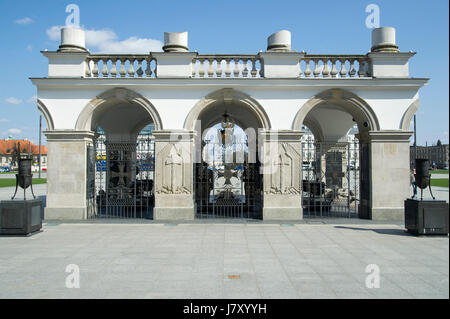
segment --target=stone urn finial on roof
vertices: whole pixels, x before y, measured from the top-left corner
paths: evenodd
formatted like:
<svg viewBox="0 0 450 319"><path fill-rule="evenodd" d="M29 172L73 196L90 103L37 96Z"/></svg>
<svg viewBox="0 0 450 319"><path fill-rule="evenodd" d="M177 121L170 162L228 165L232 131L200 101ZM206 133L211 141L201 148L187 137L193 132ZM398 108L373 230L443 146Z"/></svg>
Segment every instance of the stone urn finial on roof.
<svg viewBox="0 0 450 319"><path fill-rule="evenodd" d="M188 46L188 32L165 32L164 35L164 44L163 48L164 52L187 52L189 51Z"/></svg>

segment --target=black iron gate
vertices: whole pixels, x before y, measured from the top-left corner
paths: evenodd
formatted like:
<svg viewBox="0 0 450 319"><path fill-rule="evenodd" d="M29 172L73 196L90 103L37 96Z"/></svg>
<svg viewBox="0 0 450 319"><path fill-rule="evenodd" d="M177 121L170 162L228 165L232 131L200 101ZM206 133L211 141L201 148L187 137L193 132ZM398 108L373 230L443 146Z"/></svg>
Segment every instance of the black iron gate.
<svg viewBox="0 0 450 319"><path fill-rule="evenodd" d="M302 149L303 165L302 169L303 185L303 213L305 217L341 217L354 218L358 217L358 208L360 196L360 172L359 145L356 139L350 142L326 143L316 143L312 140L308 140L302 143Z"/></svg>
<svg viewBox="0 0 450 319"><path fill-rule="evenodd" d="M224 146L219 143L207 143L203 149L206 156L207 160L201 163L196 164L195 169L195 197L197 210L196 213L197 218L241 218L262 219L262 177L260 174L260 167L259 163L247 163L246 143L233 143L232 150L230 158L224 155Z"/></svg>
<svg viewBox="0 0 450 319"><path fill-rule="evenodd" d="M88 210L90 218L153 218L154 196L154 140L151 134L139 135L136 142L109 142L106 138L104 134L99 134L94 141L95 151L91 152L95 159L90 161L95 163L95 178L91 183L93 207Z"/></svg>

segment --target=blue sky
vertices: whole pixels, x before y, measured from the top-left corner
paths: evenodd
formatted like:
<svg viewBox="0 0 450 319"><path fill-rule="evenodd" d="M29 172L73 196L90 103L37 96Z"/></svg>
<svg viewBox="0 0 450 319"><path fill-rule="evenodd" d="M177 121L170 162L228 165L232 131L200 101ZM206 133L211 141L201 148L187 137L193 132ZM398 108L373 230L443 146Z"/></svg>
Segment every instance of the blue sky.
<svg viewBox="0 0 450 319"><path fill-rule="evenodd" d="M255 53L266 48L266 38L272 33L285 28L292 32L292 46L294 50L312 53L345 53L364 54L370 50L371 32L365 25L367 4L375 3L380 7L380 26L394 26L397 30L397 42L401 51L417 51L416 55L410 61L411 76L431 78L429 84L420 91L421 107L417 114L418 145L435 143L439 139L448 144L449 119L449 52L449 5L447 0L411 1L372 1L357 0L335 1L283 1L249 0L225 2L216 0L174 1L147 1L132 0L117 2L109 0L47 1L12 1L0 0L0 33L2 46L0 52L1 68L4 75L0 80L0 137L29 138L37 144L39 113L33 98L37 93L29 78L47 76L47 60L39 52L44 49L56 50L58 46L57 26L65 25L66 15L65 7L72 2L79 6L81 25L91 32L88 38L88 47L92 52L131 50L136 52L147 47L156 48L162 43L164 32L189 31L189 49L204 53Z"/></svg>

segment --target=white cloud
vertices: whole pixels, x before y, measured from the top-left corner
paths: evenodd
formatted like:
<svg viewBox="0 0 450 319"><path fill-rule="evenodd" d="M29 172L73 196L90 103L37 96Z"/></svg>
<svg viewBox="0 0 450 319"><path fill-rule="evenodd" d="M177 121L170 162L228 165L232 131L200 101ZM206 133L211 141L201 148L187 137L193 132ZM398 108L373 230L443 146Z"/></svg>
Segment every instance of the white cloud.
<svg viewBox="0 0 450 319"><path fill-rule="evenodd" d="M49 38L53 41L59 41L60 39L60 29L63 27L61 26L52 26L52 27L46 30L46 33Z"/></svg>
<svg viewBox="0 0 450 319"><path fill-rule="evenodd" d="M27 17L20 19L14 21L14 23L24 25L30 24L34 22L31 18Z"/></svg>
<svg viewBox="0 0 450 319"><path fill-rule="evenodd" d="M117 42L118 37L117 36L114 31L105 29L103 30L85 30L86 32L86 45L90 47L93 46L99 46L106 43Z"/></svg>
<svg viewBox="0 0 450 319"><path fill-rule="evenodd" d="M0 118L0 123L2 123L9 122L9 120L5 118Z"/></svg>
<svg viewBox="0 0 450 319"><path fill-rule="evenodd" d="M21 130L16 128L12 128L8 130L8 133L13 134L19 134L23 131Z"/></svg>
<svg viewBox="0 0 450 319"><path fill-rule="evenodd" d="M6 98L5 101L6 102L10 104L14 104L17 105L23 102L21 101L23 100L13 97L8 97L10 98Z"/></svg>
<svg viewBox="0 0 450 319"><path fill-rule="evenodd" d="M32 50L32 46L31 45L27 45L26 48L27 51L31 52Z"/></svg>
<svg viewBox="0 0 450 319"><path fill-rule="evenodd" d="M86 45L89 50L93 52L112 53L137 53L144 54L152 51L157 52L162 50L163 43L159 40L147 38L130 37L124 40L119 40L117 35L114 31L106 29L100 30L86 30ZM45 31L50 40L56 41L60 41L60 32L61 26L53 26Z"/></svg>
<svg viewBox="0 0 450 319"><path fill-rule="evenodd" d="M37 96L35 96L37 95L33 96L26 100L28 101L25 102L33 104L37 102Z"/></svg>

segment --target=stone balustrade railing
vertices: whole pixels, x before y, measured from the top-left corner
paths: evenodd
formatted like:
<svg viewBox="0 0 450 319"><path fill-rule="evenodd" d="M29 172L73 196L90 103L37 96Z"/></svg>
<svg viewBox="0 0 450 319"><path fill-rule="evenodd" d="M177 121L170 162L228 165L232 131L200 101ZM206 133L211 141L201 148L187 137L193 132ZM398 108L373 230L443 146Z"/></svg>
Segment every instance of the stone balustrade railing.
<svg viewBox="0 0 450 319"><path fill-rule="evenodd" d="M193 59L192 68L192 78L229 78L231 77L236 78L258 78L262 77L262 67L260 58L255 55L227 55L199 55Z"/></svg>
<svg viewBox="0 0 450 319"><path fill-rule="evenodd" d="M103 78L152 78L156 77L155 71L156 69L156 60L149 55L108 55L92 54L87 58L86 73L86 77Z"/></svg>
<svg viewBox="0 0 450 319"><path fill-rule="evenodd" d="M362 78L370 77L370 59L365 55L317 55L307 54L302 58L300 60L300 68L299 77L302 78L355 78L355 77Z"/></svg>
<svg viewBox="0 0 450 319"><path fill-rule="evenodd" d="M370 58L366 55L320 55L306 54L299 60L299 78L367 78L371 77L370 70ZM257 55L230 55L223 54L219 55L197 55L192 61L192 78L263 78L263 60ZM153 78L157 77L156 71L157 61L152 55L112 55L92 54L87 58L86 73L86 77L99 78Z"/></svg>

